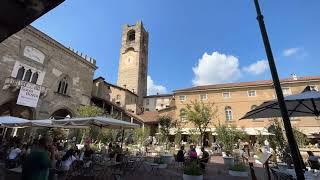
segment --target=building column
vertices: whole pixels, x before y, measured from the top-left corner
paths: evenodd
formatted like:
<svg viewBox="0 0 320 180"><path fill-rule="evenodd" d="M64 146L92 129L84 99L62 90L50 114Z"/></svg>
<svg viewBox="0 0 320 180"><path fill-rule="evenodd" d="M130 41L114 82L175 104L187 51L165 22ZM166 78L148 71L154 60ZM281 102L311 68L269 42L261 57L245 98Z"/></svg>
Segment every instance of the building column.
<svg viewBox="0 0 320 180"><path fill-rule="evenodd" d="M131 122L132 124L134 119L133 118L133 117L130 118Z"/></svg>

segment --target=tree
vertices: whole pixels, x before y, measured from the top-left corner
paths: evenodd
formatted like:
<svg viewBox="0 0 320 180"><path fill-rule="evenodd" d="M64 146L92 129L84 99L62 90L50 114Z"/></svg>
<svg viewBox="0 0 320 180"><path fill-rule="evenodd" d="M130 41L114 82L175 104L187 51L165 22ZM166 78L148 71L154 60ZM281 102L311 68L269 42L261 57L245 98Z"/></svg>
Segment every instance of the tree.
<svg viewBox="0 0 320 180"><path fill-rule="evenodd" d="M298 146L301 148L309 143L309 141L306 135L297 129L298 128L293 127L293 133L296 140Z"/></svg>
<svg viewBox="0 0 320 180"><path fill-rule="evenodd" d="M170 129L175 126L174 125L172 121L172 118L169 116L165 116L167 115L163 116L162 116L158 118L159 123L160 127L160 133L163 135L166 147L166 149L168 148L168 144L170 133Z"/></svg>
<svg viewBox="0 0 320 180"><path fill-rule="evenodd" d="M144 128L138 128L134 129L133 133L134 141L138 143L141 147L142 146L146 144L147 137L148 138L150 133L150 129L146 127Z"/></svg>
<svg viewBox="0 0 320 180"><path fill-rule="evenodd" d="M191 105L189 104L187 105L187 109L180 114L180 116L182 116L186 117L188 121L192 123L197 129L200 133L200 143L202 146L203 142L204 134L206 131L211 121L216 115L218 111L214 104L206 104L201 101L202 102L196 101L192 102L191 101Z"/></svg>
<svg viewBox="0 0 320 180"><path fill-rule="evenodd" d="M86 106L80 106L76 113L78 117L93 117L102 116L106 116L105 112L103 109L93 105L90 105ZM84 136L86 136L86 135L95 140L100 140L101 138L101 128L95 127L90 127L89 131L85 130L80 130L76 129L74 134L76 134L82 136L81 138L83 141ZM79 138L81 137L77 137L77 139Z"/></svg>
<svg viewBox="0 0 320 180"><path fill-rule="evenodd" d="M237 128L233 126L229 127L226 125L220 125L216 127L217 139L222 145L222 147L226 152L228 154L232 154L234 147L235 144L237 143L238 139L245 139L247 136L244 131L236 129Z"/></svg>
<svg viewBox="0 0 320 180"><path fill-rule="evenodd" d="M93 105L89 105L87 106L81 106L77 111L77 116L80 117L89 117L104 116L106 115L104 110L103 109Z"/></svg>

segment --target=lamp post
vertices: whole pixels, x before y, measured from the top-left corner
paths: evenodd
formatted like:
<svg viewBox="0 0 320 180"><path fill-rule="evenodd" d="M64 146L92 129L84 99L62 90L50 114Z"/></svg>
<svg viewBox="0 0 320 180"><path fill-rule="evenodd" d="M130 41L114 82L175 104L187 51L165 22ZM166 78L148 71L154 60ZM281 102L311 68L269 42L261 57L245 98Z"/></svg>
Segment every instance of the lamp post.
<svg viewBox="0 0 320 180"><path fill-rule="evenodd" d="M265 48L273 81L275 90L276 92L279 105L280 108L285 130L289 145L293 161L297 179L300 180L304 180L304 173L302 164L300 158L301 157L296 141L295 141L293 132L287 109L285 102L277 71L273 56L273 55L270 43L268 37L262 14L260 8L258 0L254 0L256 10L257 14L257 20L258 20Z"/></svg>

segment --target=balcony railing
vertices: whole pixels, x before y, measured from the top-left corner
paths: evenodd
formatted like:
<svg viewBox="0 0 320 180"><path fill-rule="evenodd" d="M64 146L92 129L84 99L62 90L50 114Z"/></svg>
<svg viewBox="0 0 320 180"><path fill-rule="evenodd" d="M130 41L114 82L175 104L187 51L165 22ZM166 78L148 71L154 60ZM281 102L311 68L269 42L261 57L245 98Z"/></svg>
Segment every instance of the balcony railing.
<svg viewBox="0 0 320 180"><path fill-rule="evenodd" d="M5 90L10 89L14 92L20 89L21 86L28 87L33 86L37 86L34 88L40 89L40 96L45 97L47 94L48 88L43 86L38 85L33 83L28 82L11 77L9 77L5 79L5 81L4 85L2 89Z"/></svg>

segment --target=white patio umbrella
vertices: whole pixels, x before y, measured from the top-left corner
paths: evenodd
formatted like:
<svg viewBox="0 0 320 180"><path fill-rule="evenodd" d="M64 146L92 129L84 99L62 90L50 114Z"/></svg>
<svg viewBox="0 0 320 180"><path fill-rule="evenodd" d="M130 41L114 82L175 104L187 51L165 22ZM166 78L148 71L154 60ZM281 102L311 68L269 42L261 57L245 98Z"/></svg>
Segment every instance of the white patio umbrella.
<svg viewBox="0 0 320 180"><path fill-rule="evenodd" d="M21 118L10 116L0 116L0 126L5 127L21 127L21 125L26 123L30 122L29 120Z"/></svg>
<svg viewBox="0 0 320 180"><path fill-rule="evenodd" d="M110 128L121 128L126 129L137 128L140 126L137 124L128 122L111 118L103 117L86 117L84 118L73 118L69 119L53 120L53 124L55 125L72 126L95 126L103 128L103 127Z"/></svg>
<svg viewBox="0 0 320 180"><path fill-rule="evenodd" d="M288 112L288 113L290 117L301 117L314 116L318 117L320 114L320 92L316 91L310 90L310 87L308 87L301 93L292 95L284 97ZM278 102L277 100L273 100L265 102L256 108L246 113L246 115L240 119L248 119L263 118L282 117Z"/></svg>

